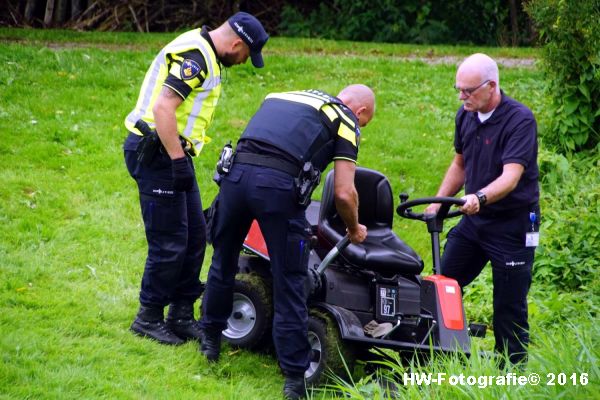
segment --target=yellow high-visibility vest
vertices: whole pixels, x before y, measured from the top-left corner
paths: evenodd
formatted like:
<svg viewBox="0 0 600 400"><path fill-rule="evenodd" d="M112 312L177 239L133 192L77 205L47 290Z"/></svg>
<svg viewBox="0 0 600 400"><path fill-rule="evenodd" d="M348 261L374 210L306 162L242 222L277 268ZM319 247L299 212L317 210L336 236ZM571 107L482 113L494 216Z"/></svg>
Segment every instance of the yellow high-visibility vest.
<svg viewBox="0 0 600 400"><path fill-rule="evenodd" d="M135 108L129 114L125 120L125 126L131 132L142 135L140 131L135 128L135 124L140 118L147 122L152 129L155 125L152 109L156 100L169 73L180 77L180 65L172 60L184 60L179 54L192 50L199 50L204 57L208 71L201 84L200 76L185 81L193 89L176 111L177 128L180 136L190 143L192 155L197 156L200 152L204 144L209 142L210 138L206 134L206 130L212 121L221 91L221 69L216 56L209 42L201 36L201 29L199 28L184 33L165 46L155 58L145 76Z"/></svg>

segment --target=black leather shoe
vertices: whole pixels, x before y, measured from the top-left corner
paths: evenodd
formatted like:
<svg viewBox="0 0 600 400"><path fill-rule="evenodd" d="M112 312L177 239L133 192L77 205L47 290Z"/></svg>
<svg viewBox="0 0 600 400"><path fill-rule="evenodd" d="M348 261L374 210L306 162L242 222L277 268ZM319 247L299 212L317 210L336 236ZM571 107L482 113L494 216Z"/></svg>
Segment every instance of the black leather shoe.
<svg viewBox="0 0 600 400"><path fill-rule="evenodd" d="M169 311L166 320L166 325L168 329L180 338L186 341L189 340L201 340L201 331L198 323L194 318L193 304L187 303L174 303L169 305Z"/></svg>
<svg viewBox="0 0 600 400"><path fill-rule="evenodd" d="M285 377L285 381L283 389L283 394L285 399L288 400L304 399L306 395L306 389L304 377L303 375L291 375Z"/></svg>
<svg viewBox="0 0 600 400"><path fill-rule="evenodd" d="M153 339L163 344L172 345L180 345L185 342L168 329L163 319L163 308L156 308L140 306L140 309L135 319L130 328L131 331L140 336Z"/></svg>
<svg viewBox="0 0 600 400"><path fill-rule="evenodd" d="M221 336L221 332L210 332L206 330L201 330L202 334L200 348L200 352L203 353L209 362L214 362L218 361L220 354Z"/></svg>

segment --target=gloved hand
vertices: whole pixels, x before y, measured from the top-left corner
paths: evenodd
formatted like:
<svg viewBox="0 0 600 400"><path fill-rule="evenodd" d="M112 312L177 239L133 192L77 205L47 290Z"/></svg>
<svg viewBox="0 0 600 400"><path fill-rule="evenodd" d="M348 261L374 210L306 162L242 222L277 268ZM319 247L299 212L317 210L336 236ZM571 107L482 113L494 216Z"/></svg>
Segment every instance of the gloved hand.
<svg viewBox="0 0 600 400"><path fill-rule="evenodd" d="M172 168L173 186L174 190L179 191L186 191L190 190L193 186L195 178L194 170L191 165L191 161L185 155L184 157L172 160Z"/></svg>

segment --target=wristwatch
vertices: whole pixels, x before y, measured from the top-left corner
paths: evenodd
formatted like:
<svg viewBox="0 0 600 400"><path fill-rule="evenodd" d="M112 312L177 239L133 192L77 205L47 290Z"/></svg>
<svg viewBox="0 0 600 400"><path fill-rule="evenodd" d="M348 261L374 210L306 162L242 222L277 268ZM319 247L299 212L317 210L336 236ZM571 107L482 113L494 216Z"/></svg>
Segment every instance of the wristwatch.
<svg viewBox="0 0 600 400"><path fill-rule="evenodd" d="M479 205L482 206L487 202L487 197L483 192L479 191L475 193L479 201Z"/></svg>

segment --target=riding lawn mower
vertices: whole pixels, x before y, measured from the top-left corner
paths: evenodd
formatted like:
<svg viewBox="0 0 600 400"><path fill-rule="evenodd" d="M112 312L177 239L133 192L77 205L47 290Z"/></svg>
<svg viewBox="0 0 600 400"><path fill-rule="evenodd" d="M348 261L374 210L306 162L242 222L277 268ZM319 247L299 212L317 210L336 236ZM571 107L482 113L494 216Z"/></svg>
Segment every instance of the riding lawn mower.
<svg viewBox="0 0 600 400"><path fill-rule="evenodd" d="M464 200L451 197L429 197L409 201L407 195L400 195L401 202L396 211L402 217L426 222L432 243L433 275L422 277L424 262L414 251L392 231L394 208L392 191L388 179L380 172L364 168L356 168L355 184L359 197L359 222L368 228L368 236L363 243L356 245L350 243L346 235L346 227L335 209L332 171L326 177L321 202L313 201L307 208L307 219L311 225L313 237L308 267L307 294L309 312L308 337L312 351L310 366L305 375L307 384L317 384L322 381L327 369L338 375L351 371L356 360L372 358L375 353L370 349L387 349L404 353L461 352L470 355L470 336L485 336L485 326L476 324L467 325L463 306L461 289L455 280L445 277L440 270L440 237L444 220L461 214L458 210L450 210L451 205L464 205ZM246 349L260 349L270 344L272 315L271 278L268 250L258 224L254 221L244 243L234 290L233 309L223 336L233 346ZM434 215L413 212L412 207L440 202L440 211Z"/></svg>

